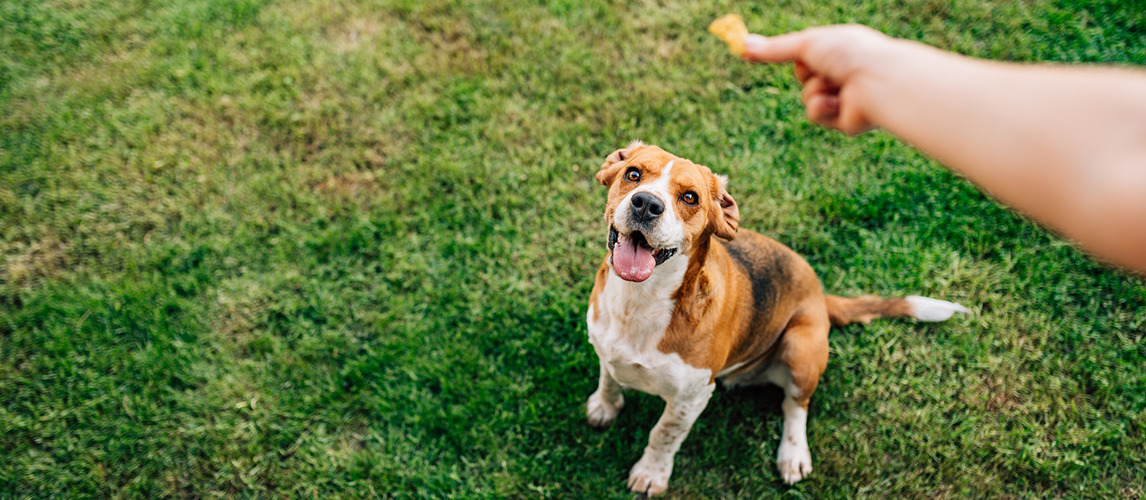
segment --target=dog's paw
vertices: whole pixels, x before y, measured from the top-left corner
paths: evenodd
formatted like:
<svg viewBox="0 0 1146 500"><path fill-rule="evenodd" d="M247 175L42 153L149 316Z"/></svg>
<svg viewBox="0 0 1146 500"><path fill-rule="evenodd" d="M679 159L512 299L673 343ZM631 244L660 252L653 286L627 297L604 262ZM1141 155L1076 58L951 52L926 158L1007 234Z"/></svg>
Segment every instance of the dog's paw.
<svg viewBox="0 0 1146 500"><path fill-rule="evenodd" d="M607 401L601 395L599 390L589 397L587 405L587 415L589 424L594 427L601 428L609 426L615 419L624 405L624 401L623 397L618 397L615 403Z"/></svg>
<svg viewBox="0 0 1146 500"><path fill-rule="evenodd" d="M809 450L806 443L797 444L786 438L779 448L777 456L777 465L782 477L787 484L793 484L807 477L812 471L812 464Z"/></svg>
<svg viewBox="0 0 1146 500"><path fill-rule="evenodd" d="M664 492L667 488L667 484L672 472L673 464L671 456L667 460L659 459L647 451L643 457L631 470L628 482L628 486L632 492L645 494L650 497Z"/></svg>

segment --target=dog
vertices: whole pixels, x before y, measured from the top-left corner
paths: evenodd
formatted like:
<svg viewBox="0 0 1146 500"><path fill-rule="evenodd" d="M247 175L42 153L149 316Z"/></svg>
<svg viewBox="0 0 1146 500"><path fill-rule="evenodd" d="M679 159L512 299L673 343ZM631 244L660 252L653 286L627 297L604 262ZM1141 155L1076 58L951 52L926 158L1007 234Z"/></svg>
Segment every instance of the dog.
<svg viewBox="0 0 1146 500"><path fill-rule="evenodd" d="M637 389L664 398L667 407L651 431L642 456L629 473L628 488L651 496L666 491L676 453L713 393L718 379L728 388L772 382L783 390L783 431L776 462L783 481L792 485L812 473L812 460L805 434L809 401L827 364L829 327L887 317L911 317L921 321L942 321L967 308L950 302L916 296L892 299L867 296L851 299L824 294L812 267L793 250L766 236L739 227L739 207L727 190L727 179L706 167L637 141L608 155L595 178L609 188L604 218L608 226L607 254L595 277L587 311L588 337L600 361L599 385L587 402L588 422L599 429L611 425L624 405L623 388Z"/></svg>

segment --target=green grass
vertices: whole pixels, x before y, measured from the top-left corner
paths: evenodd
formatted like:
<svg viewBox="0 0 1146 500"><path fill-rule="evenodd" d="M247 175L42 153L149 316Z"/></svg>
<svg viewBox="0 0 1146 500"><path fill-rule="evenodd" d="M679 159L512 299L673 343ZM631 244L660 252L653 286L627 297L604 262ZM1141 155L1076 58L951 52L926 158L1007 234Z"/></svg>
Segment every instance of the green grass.
<svg viewBox="0 0 1146 500"><path fill-rule="evenodd" d="M629 498L623 483L663 405L656 397L633 393L615 427L600 433L584 424L583 403L595 387L597 367L582 324L593 273L604 252L603 191L591 178L605 154L637 137L728 174L746 226L777 238L806 255L831 293L926 294L967 304L975 313L943 324L884 321L834 331L831 362L811 405L809 435L816 472L793 488L782 484L773 463L781 422L778 391L767 388L717 393L677 457L669 498L1142 498L1146 488L1146 284L1095 262L883 132L850 138L807 123L790 69L741 64L703 27L719 13L739 11L755 32L775 33L823 23L856 22L963 53L1002 60L1146 64L1146 8L1142 2L911 0L733 2L447 1L192 0L176 3L123 0L1 1L0 6L0 497Z"/></svg>

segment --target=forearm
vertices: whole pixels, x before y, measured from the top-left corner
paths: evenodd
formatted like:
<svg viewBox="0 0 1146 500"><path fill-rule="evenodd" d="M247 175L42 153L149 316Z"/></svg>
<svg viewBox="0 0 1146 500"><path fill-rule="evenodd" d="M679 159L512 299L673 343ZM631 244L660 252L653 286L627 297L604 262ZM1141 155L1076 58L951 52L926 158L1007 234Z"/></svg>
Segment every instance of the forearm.
<svg viewBox="0 0 1146 500"><path fill-rule="evenodd" d="M899 42L877 66L860 79L857 93L871 122L894 133L964 175L1002 201L1078 241L1091 250L1116 263L1146 271L1146 76L1137 72L1102 69L1075 69L993 63L962 57L910 42Z"/></svg>

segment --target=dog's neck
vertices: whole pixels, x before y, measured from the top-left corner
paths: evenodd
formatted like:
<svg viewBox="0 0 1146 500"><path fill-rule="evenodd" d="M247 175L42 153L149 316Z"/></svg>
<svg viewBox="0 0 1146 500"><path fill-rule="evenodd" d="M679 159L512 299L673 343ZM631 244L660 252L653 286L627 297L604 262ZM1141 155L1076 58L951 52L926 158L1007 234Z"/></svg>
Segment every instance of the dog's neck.
<svg viewBox="0 0 1146 500"><path fill-rule="evenodd" d="M709 232L707 232L700 237L687 254L688 260L688 265L680 285L674 295L674 298L678 299L688 293L692 292L698 286L702 285L708 253L713 243L714 236Z"/></svg>
<svg viewBox="0 0 1146 500"><path fill-rule="evenodd" d="M609 305L607 314L622 327L620 331L634 342L642 344L662 334L667 327L675 310L677 301L675 296L681 285L688 266L688 260L682 255L677 255L657 266L649 278L641 282L630 282L620 278L614 270L610 269L604 293L607 297L600 303Z"/></svg>
<svg viewBox="0 0 1146 500"><path fill-rule="evenodd" d="M642 282L631 282L621 279L614 270L610 270L605 292L610 297L604 302L610 304L609 314L615 320L625 325L623 329L625 335L638 342L653 341L661 336L674 316L681 298L703 282L704 270L712 237L706 236L688 252L677 255L658 265L650 277Z"/></svg>

